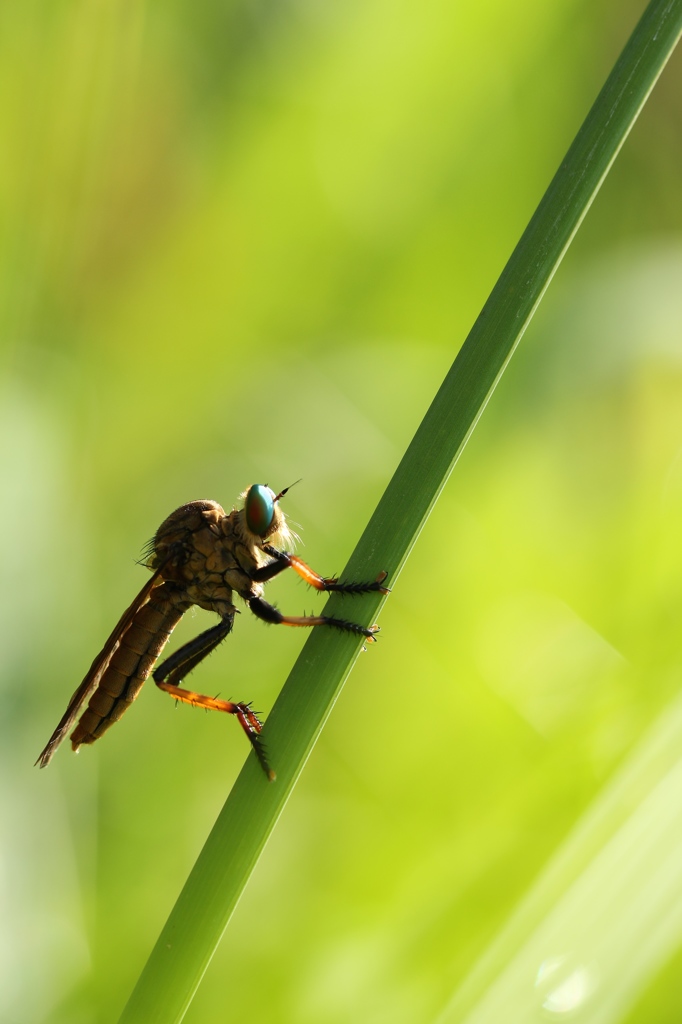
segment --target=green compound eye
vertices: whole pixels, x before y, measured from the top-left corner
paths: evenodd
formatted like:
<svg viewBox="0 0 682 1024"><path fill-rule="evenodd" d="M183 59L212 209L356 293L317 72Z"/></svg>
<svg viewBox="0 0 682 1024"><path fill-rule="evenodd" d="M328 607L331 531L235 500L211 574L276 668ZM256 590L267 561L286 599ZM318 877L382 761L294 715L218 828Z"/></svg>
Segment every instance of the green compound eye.
<svg viewBox="0 0 682 1024"><path fill-rule="evenodd" d="M245 513L247 526L251 532L263 538L271 526L274 515L274 503L276 495L270 488L264 485L252 485L248 490L245 501Z"/></svg>

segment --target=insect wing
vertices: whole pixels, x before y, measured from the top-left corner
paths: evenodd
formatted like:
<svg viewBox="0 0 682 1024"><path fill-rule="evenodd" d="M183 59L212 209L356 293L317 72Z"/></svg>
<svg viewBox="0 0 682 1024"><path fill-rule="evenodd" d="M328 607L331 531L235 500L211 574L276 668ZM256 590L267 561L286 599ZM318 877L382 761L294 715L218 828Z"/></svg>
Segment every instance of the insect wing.
<svg viewBox="0 0 682 1024"><path fill-rule="evenodd" d="M48 765L58 747L74 724L84 703L88 700L98 685L114 653L119 646L122 637L129 627L138 611L146 604L154 587L160 583L163 565L152 576L123 615L107 640L101 652L95 659L85 678L73 695L63 716L44 749L35 763L42 768Z"/></svg>

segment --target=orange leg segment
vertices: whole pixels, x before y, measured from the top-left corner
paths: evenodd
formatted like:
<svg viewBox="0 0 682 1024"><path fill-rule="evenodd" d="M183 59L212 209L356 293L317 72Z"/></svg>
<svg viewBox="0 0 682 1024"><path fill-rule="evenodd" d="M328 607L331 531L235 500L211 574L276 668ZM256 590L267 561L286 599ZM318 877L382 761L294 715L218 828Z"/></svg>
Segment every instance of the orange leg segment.
<svg viewBox="0 0 682 1024"><path fill-rule="evenodd" d="M262 742L257 738L262 729L262 724L256 715L246 703L228 701L194 692L161 680L156 682L157 686L177 700L190 705L223 712L237 716L238 721L255 750L259 760L270 781L274 781L276 777L275 773L269 766L265 757L265 753Z"/></svg>

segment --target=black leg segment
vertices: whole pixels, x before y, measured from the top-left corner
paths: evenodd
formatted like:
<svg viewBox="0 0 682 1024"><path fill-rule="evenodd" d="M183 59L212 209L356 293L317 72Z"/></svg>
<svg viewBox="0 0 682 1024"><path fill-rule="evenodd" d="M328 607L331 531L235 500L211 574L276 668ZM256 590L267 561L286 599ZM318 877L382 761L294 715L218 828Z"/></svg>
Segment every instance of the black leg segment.
<svg viewBox="0 0 682 1024"><path fill-rule="evenodd" d="M224 619L216 626L204 632L181 647L154 670L153 679L157 684L164 681L174 684L181 682L201 661L213 651L232 630L234 620L234 616Z"/></svg>

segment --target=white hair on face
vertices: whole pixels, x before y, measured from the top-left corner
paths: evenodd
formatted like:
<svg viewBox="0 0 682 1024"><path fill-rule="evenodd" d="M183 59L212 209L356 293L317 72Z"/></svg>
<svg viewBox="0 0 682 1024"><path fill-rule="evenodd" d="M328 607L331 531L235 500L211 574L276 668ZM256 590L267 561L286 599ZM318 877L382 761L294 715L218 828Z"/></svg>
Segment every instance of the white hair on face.
<svg viewBox="0 0 682 1024"><path fill-rule="evenodd" d="M268 542L272 544L276 547L281 547L288 550L293 550L300 538L289 526L285 514L283 513L280 527L272 534L268 538Z"/></svg>

